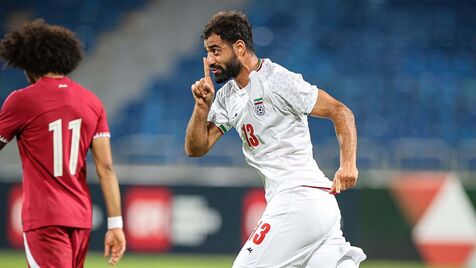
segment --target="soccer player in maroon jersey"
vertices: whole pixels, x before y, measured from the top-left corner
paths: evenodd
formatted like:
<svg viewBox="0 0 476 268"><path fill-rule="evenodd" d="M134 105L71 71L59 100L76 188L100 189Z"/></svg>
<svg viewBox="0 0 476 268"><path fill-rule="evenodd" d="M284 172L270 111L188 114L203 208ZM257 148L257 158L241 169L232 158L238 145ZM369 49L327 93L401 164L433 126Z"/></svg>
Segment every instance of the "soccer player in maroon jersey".
<svg viewBox="0 0 476 268"><path fill-rule="evenodd" d="M81 44L72 32L62 27L47 24L42 20L37 20L7 34L0 42L0 59L4 60L7 66L23 69L30 83L28 87L13 91L4 102L0 112L0 149L16 136L23 167L23 196L22 219L24 242L29 267L83 267L87 251L92 224L91 198L86 182L86 157L88 149L91 148L108 213L108 230L105 236L105 256L110 256L109 262L115 266L125 251L125 237L123 232L118 182L113 168L108 125L105 110L99 98L77 83L66 76L76 68L82 57Z"/></svg>

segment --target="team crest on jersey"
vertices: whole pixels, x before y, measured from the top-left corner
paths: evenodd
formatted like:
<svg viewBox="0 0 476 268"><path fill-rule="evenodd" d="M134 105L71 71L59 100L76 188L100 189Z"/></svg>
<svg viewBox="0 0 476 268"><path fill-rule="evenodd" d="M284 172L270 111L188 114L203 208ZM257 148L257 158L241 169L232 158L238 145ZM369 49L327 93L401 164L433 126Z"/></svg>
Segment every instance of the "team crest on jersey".
<svg viewBox="0 0 476 268"><path fill-rule="evenodd" d="M265 109L263 101L263 98L258 98L254 100L254 105L256 114L260 116L264 115L265 113Z"/></svg>

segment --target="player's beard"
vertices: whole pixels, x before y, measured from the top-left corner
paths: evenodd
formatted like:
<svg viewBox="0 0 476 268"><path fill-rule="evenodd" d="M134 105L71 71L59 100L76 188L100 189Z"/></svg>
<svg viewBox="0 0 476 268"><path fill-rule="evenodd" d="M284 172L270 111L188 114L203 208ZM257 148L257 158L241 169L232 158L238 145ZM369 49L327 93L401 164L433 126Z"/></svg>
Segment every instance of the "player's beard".
<svg viewBox="0 0 476 268"><path fill-rule="evenodd" d="M232 78L236 77L240 72L242 68L242 65L234 53L232 57L229 61L224 64L225 66L223 67L219 65L213 64L210 65L211 68L221 70L220 74L219 72L214 74L214 79L216 83L220 84L225 82Z"/></svg>

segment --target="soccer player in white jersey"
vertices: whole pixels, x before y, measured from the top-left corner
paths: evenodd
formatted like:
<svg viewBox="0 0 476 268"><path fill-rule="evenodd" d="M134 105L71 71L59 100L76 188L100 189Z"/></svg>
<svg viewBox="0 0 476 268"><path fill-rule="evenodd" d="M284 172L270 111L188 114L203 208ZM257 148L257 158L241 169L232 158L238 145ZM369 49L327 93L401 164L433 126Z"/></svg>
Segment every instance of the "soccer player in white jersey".
<svg viewBox="0 0 476 268"><path fill-rule="evenodd" d="M290 71L268 59L261 59L256 56L253 46L251 25L245 14L237 11L222 11L213 16L204 29L202 35L207 55L203 60L204 68L204 77L191 86L195 105L186 133L185 150L188 156L202 156L207 153L219 138L232 128L236 129L243 141L242 149L247 163L257 170L263 181L266 194L267 206L257 226L235 260L233 267L237 268L266 267L270 268L293 267L325 268L336 267L342 268L357 267L366 257L361 249L350 245L343 236L340 226L341 214L334 195L354 186L357 180L356 153L357 139L353 113L343 104L324 91L306 82L301 75ZM340 166L332 181L326 178L313 158L312 145L307 121L308 115L330 119L334 124L340 147ZM210 75L211 70L217 83L226 83L216 94Z"/></svg>

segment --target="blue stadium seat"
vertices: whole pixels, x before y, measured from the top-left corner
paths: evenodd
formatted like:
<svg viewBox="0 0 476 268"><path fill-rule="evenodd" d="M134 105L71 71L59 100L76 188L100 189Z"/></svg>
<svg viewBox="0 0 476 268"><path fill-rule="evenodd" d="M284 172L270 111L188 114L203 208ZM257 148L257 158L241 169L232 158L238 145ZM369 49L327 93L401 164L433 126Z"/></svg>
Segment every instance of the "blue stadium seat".
<svg viewBox="0 0 476 268"><path fill-rule="evenodd" d="M415 160L407 157L406 152L411 152L412 144L405 143L405 150L394 145L408 139L422 141L429 139L438 146L441 156L447 148L449 154L459 148L461 139L476 139L476 113L474 107L476 100L476 63L474 59L476 44L474 36L476 3L469 1L405 1L399 0L377 1L279 1L265 0L250 2L246 9L255 29L261 27L271 34L269 43L256 45L257 55L267 57L291 70L302 74L306 80L326 90L350 107L354 111L360 136L369 140L372 148L365 153L368 168L375 168L379 163L405 169L448 169L447 163L422 156ZM193 100L189 89L191 84L202 76L201 55L202 48L197 44L197 52L180 59L173 75L152 81L142 100L132 102L123 109L122 119L112 125L117 137L125 137L139 135L159 135L168 141L158 146L171 153L168 157L158 157L154 154L138 156L139 161L159 163L188 161L182 152L177 153L171 148L182 148L184 132L193 107ZM86 1L64 0L47 0L60 4L61 16L52 17L53 12L31 0L24 1L20 4L12 0L7 0L0 11L1 18L17 7L33 7L38 16L75 27L88 48L93 45L100 34L116 26L121 15L143 4L146 0L136 1L91 0ZM326 146L326 141L335 138L331 124L310 120L314 144ZM21 79L3 79L6 73L2 72L0 76L0 98ZM239 162L226 157L212 156L201 161L212 164L235 164ZM385 161L380 162L370 156L369 152L386 153ZM395 164L396 154L404 154ZM225 144L235 144L226 140Z"/></svg>

